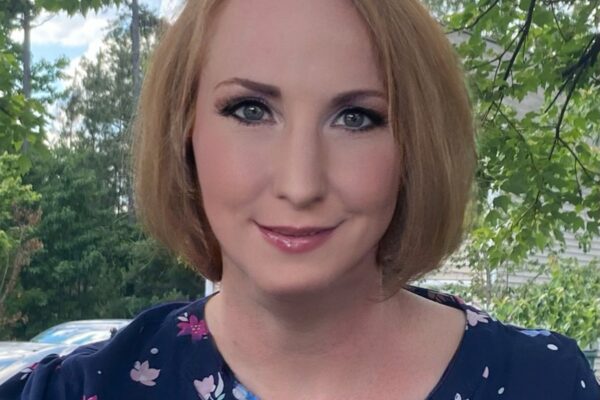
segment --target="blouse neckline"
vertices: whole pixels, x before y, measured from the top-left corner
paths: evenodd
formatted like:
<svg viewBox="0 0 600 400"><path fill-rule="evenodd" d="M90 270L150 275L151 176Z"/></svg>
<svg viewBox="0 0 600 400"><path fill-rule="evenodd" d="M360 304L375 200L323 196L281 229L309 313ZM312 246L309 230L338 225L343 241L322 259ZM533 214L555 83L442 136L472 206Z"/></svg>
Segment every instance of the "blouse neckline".
<svg viewBox="0 0 600 400"><path fill-rule="evenodd" d="M425 399L428 400L432 399L443 389L447 382L452 382L452 377L458 372L456 367L468 347L467 343L470 338L470 331L469 326L468 309L476 310L473 307L466 305L464 301L458 296L447 294L431 289L422 288L408 284L405 288L410 292L437 303L461 310L465 315L465 331L451 359L445 369L441 377ZM207 325L207 337L212 353L213 351L219 364L219 370L233 382L234 386L244 393L246 400L260 400L260 398L254 394L239 380L222 355L217 346L215 339ZM203 320L205 318L205 307L209 299L218 294L220 292L216 292L200 300L202 301L200 306Z"/></svg>

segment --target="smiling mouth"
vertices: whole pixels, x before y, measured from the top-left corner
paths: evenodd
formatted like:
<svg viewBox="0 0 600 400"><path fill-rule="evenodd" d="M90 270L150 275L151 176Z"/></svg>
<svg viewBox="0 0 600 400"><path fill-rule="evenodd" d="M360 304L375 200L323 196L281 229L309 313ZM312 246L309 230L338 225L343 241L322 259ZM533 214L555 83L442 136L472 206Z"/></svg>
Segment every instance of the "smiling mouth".
<svg viewBox="0 0 600 400"><path fill-rule="evenodd" d="M335 230L339 225L331 227L316 227L312 226L308 227L271 226L264 226L256 224L262 234L263 238L270 244L282 251L288 253L296 253L307 252L317 248L327 241Z"/></svg>

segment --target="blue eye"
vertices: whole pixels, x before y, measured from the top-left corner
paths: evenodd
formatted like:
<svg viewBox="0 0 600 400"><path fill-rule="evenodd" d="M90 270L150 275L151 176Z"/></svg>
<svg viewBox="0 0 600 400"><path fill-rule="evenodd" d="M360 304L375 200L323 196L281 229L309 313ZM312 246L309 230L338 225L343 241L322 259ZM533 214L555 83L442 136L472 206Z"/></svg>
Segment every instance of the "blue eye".
<svg viewBox="0 0 600 400"><path fill-rule="evenodd" d="M270 117L271 113L267 106L259 99L235 99L226 103L223 107L219 107L219 113L224 116L235 118L238 122L250 125L266 122L266 118Z"/></svg>
<svg viewBox="0 0 600 400"><path fill-rule="evenodd" d="M242 104L235 110L234 115L238 117L253 121L259 121L264 117L265 111L261 105L253 104Z"/></svg>
<svg viewBox="0 0 600 400"><path fill-rule="evenodd" d="M340 126L351 131L366 131L383 125L386 123L385 118L375 111L364 109L360 107L354 107L342 111L336 118L332 126Z"/></svg>

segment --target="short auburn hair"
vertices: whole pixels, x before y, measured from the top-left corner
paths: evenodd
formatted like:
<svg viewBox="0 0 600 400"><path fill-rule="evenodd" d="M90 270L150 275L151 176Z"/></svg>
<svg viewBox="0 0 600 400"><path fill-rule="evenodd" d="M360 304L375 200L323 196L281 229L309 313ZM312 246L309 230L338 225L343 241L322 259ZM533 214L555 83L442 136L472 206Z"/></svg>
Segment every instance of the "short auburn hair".
<svg viewBox="0 0 600 400"><path fill-rule="evenodd" d="M403 172L393 219L379 243L376 262L382 273L384 287L394 293L407 282L439 267L446 258L453 253L462 241L476 161L475 138L471 106L462 68L454 50L439 25L418 0L348 0L349 5L356 8L368 28L388 97L390 125L400 151ZM134 150L134 174L137 212L150 234L188 262L209 280L220 281L222 274L220 247L205 215L190 139L194 126L198 86L211 35L211 26L225 0L188 0L178 19L167 30L155 51L144 82L135 125Z"/></svg>

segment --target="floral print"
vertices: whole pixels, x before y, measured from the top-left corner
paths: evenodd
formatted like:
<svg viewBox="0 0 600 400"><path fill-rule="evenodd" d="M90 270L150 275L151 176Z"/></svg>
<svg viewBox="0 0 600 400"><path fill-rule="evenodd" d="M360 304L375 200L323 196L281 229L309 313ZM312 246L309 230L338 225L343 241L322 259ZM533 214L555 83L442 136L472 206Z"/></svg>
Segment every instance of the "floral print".
<svg viewBox="0 0 600 400"><path fill-rule="evenodd" d="M140 383L147 386L152 386L156 385L155 379L157 379L160 373L159 369L150 368L148 360L141 363L136 361L133 368L130 372L130 376L132 380Z"/></svg>
<svg viewBox="0 0 600 400"><path fill-rule="evenodd" d="M172 397L179 400L260 400L257 396L244 386L229 367L212 340L204 316L205 299L189 304L176 303L159 306L142 314L118 335L119 339L100 343L92 350L85 348L78 355L79 349L65 358L48 358L23 370L4 385L0 385L0 399L38 398L42 400L71 400L131 399L160 400ZM464 335L449 365L427 400L510 400L517 399L540 400L600 400L600 388L587 362L573 340L544 329L525 329L499 322L491 316L453 296L411 286L409 290L425 298L463 311L466 318ZM568 382L557 379L548 379L548 375L570 377ZM31 393L44 393L41 397Z"/></svg>
<svg viewBox="0 0 600 400"><path fill-rule="evenodd" d="M23 380L27 378L39 364L37 362L33 364L20 371L21 375L20 379Z"/></svg>
<svg viewBox="0 0 600 400"><path fill-rule="evenodd" d="M524 329L520 329L519 332L528 336L535 337L539 335L546 336L550 336L551 334L551 332L547 330L540 330Z"/></svg>
<svg viewBox="0 0 600 400"><path fill-rule="evenodd" d="M238 382L236 382L232 391L233 396L238 400L260 400L255 396L242 385Z"/></svg>
<svg viewBox="0 0 600 400"><path fill-rule="evenodd" d="M488 323L489 316L486 314L473 311L470 309L466 309L466 315L467 321L469 325L474 327L475 326L479 323Z"/></svg>
<svg viewBox="0 0 600 400"><path fill-rule="evenodd" d="M187 312L177 318L180 322L176 325L180 330L177 336L187 335L191 335L192 341L200 340L208 336L208 330L205 321L192 314L189 316Z"/></svg>
<svg viewBox="0 0 600 400"><path fill-rule="evenodd" d="M194 380L193 384L197 391L199 396L203 400L221 400L225 398L225 394L223 393L224 385L222 378L220 373L217 374L218 382L215 386L215 380L213 374L201 380Z"/></svg>

